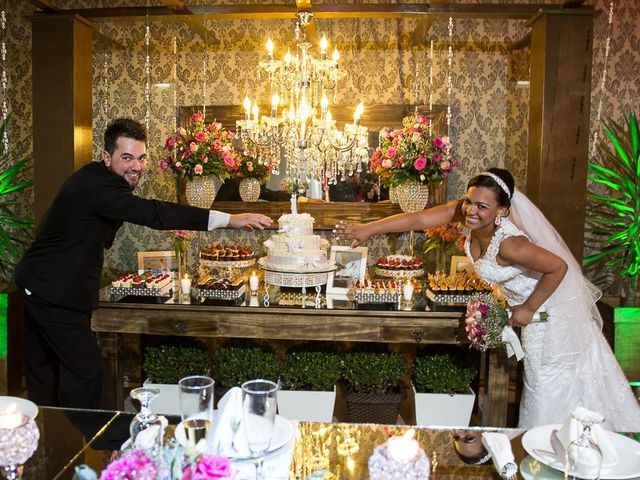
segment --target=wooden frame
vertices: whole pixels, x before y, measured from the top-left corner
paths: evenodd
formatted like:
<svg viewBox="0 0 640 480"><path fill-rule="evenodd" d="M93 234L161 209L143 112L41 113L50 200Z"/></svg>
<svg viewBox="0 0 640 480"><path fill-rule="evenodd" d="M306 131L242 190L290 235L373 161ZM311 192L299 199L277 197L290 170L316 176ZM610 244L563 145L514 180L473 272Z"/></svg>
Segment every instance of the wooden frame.
<svg viewBox="0 0 640 480"><path fill-rule="evenodd" d="M453 275L458 272L467 271L472 268L471 262L467 256L452 256L451 259L450 275Z"/></svg>
<svg viewBox="0 0 640 480"><path fill-rule="evenodd" d="M146 271L150 271L154 273L171 273L174 278L178 268L176 256L174 251L141 251L137 253L138 265L138 272Z"/></svg>
<svg viewBox="0 0 640 480"><path fill-rule="evenodd" d="M348 246L331 246L330 260L335 263L337 268L334 272L329 273L326 289L327 295L331 295L335 297L346 297L350 289L353 288L357 280L364 281L366 275L367 265L368 247L362 247L352 248Z"/></svg>

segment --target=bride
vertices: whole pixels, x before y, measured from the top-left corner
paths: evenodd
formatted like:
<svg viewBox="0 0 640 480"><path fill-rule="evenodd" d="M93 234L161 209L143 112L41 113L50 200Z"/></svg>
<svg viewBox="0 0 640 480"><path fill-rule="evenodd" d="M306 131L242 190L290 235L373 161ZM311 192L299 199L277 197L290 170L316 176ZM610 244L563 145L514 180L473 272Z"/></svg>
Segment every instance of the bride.
<svg viewBox="0 0 640 480"><path fill-rule="evenodd" d="M600 293L582 274L581 268L557 232L540 211L527 197L516 189L512 175L506 169L492 168L470 180L465 198L418 212L396 215L366 224L349 224L341 222L335 227L339 238L352 240L352 247L360 245L372 235L430 228L452 222L462 222L470 232L465 243L466 252L479 276L490 283L499 284L509 303L511 312L509 324L522 327L522 341L525 352L523 397L520 406L519 427L527 429L544 424L563 423L578 405L603 414L606 419L605 425L615 431L640 431L640 408L601 331L602 321L595 305ZM536 311L547 311L549 321L531 323Z"/></svg>

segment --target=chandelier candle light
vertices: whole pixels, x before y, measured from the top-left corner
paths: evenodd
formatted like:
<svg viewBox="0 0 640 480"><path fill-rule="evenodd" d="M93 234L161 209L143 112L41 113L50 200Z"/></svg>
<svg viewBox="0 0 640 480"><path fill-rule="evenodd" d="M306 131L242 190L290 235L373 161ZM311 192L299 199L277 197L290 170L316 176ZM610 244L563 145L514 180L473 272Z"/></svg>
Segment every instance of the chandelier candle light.
<svg viewBox="0 0 640 480"><path fill-rule="evenodd" d="M339 68L339 52L334 48L331 60L327 56L328 42L324 34L320 43L320 58L314 58L309 51L312 46L306 37L306 28L314 14L310 12L299 12L295 30L296 47L294 56L288 49L283 60L274 60L274 45L270 38L266 41L267 59L258 63L258 80L262 71L266 72L272 92L270 114L260 117L258 104L247 95L244 100L244 119L236 122L240 138L283 155L287 163L286 168L287 177L302 183L317 181L335 184L340 176L362 171L362 164L368 160L368 129L359 123L365 107L361 101L355 111L353 122L345 124L343 131L339 130L329 108L329 93L335 92L338 81L344 74Z"/></svg>

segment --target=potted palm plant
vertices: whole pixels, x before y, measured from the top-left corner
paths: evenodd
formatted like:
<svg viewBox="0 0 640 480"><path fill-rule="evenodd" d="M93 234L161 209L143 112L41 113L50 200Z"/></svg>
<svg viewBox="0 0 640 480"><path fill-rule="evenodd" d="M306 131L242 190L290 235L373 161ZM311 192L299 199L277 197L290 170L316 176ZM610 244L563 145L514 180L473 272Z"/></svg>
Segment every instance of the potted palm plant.
<svg viewBox="0 0 640 480"><path fill-rule="evenodd" d="M286 418L307 421L332 422L336 393L336 384L342 377L342 362L339 355L328 350L289 350L280 361L279 373L282 384L282 389L278 394L278 409L280 414Z"/></svg>
<svg viewBox="0 0 640 480"><path fill-rule="evenodd" d="M599 268L605 264L620 276L623 292L619 307L614 310L615 336L615 354L627 376L632 380L640 380L640 362L637 357L640 347L640 306L638 302L638 282L640 271L640 131L636 115L631 112L626 121L626 128L612 120L604 122L604 131L609 142L601 142L598 146L598 158L589 163L589 178L594 185L589 193L589 202L587 220L587 231L597 251L585 257L584 263Z"/></svg>
<svg viewBox="0 0 640 480"><path fill-rule="evenodd" d="M416 423L422 425L468 426L472 412L475 399L475 394L470 386L477 373L475 368L466 365L460 359L447 352L428 355L418 355L415 360L412 379L415 403Z"/></svg>
<svg viewBox="0 0 640 480"><path fill-rule="evenodd" d="M23 176L26 168L29 157L16 155L14 151L7 148L4 142L0 141L0 329L11 334L15 338L21 338L22 321L19 313L11 312L22 312L20 296L12 284L13 271L17 262L31 239L31 231L33 224L33 219L19 214L15 209L15 194L27 188L32 185L32 180L24 180ZM0 383L6 385L8 393L21 390L22 365L21 348L7 344L7 335L0 343L0 371L6 372L6 376ZM0 125L0 139L5 138L9 123L9 116Z"/></svg>
<svg viewBox="0 0 640 480"><path fill-rule="evenodd" d="M375 423L396 424L400 409L401 398L400 385L400 380L406 369L404 360L395 352L372 352L361 351L344 354L344 378L346 385L346 391L345 395L348 407L349 421L363 423Z"/></svg>
<svg viewBox="0 0 640 480"><path fill-rule="evenodd" d="M181 415L179 387L178 383L181 378L193 375L208 375L210 370L210 362L206 351L198 346L170 345L149 346L145 351L143 367L148 379L144 381L145 386L159 389L160 393L151 404L151 409L156 413L175 415Z"/></svg>

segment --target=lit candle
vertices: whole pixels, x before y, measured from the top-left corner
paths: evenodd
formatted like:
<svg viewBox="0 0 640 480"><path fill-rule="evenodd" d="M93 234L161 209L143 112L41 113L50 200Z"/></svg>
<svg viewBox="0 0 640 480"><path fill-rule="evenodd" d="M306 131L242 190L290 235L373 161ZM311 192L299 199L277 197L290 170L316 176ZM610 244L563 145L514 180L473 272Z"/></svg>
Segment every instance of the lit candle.
<svg viewBox="0 0 640 480"><path fill-rule="evenodd" d="M411 301L413 294L414 288L413 284L410 280L406 280L408 281L403 285L403 297L406 302Z"/></svg>
<svg viewBox="0 0 640 480"><path fill-rule="evenodd" d="M289 50L288 49L284 57L285 65L287 67L290 65L292 57L291 54Z"/></svg>
<svg viewBox="0 0 640 480"><path fill-rule="evenodd" d="M333 61L336 63L336 68L338 67L339 55L339 53L337 49L338 48L334 48L334 50L332 54Z"/></svg>
<svg viewBox="0 0 640 480"><path fill-rule="evenodd" d="M188 274L185 274L184 278L182 278L180 282L181 288L182 293L186 295L190 294L191 284L191 279Z"/></svg>
<svg viewBox="0 0 640 480"><path fill-rule="evenodd" d="M418 457L420 448L418 442L414 439L415 431L414 429L410 429L402 436L395 436L388 439L386 445L386 456L391 460L407 463L413 461Z"/></svg>
<svg viewBox="0 0 640 480"><path fill-rule="evenodd" d="M8 406L6 410L0 412L0 429L13 429L19 427L23 422L23 417L22 413L16 410L16 404L14 403Z"/></svg>
<svg viewBox="0 0 640 480"><path fill-rule="evenodd" d="M253 272L252 272L249 279L250 289L252 292L256 292L258 289L259 283L259 279L255 271Z"/></svg>
<svg viewBox="0 0 640 480"><path fill-rule="evenodd" d="M253 117L253 121L257 123L258 122L259 108L257 104L258 103L254 103L252 109Z"/></svg>
<svg viewBox="0 0 640 480"><path fill-rule="evenodd" d="M268 54L268 58L270 61L273 60L273 53L274 45L271 39L269 37L266 43L266 47Z"/></svg>
<svg viewBox="0 0 640 480"><path fill-rule="evenodd" d="M324 33L320 41L320 45L321 57L322 60L326 60L328 42Z"/></svg>
<svg viewBox="0 0 640 480"><path fill-rule="evenodd" d="M360 102L357 107L354 114L354 124L357 125L359 124L359 121L361 117L364 110L364 106L363 102Z"/></svg>
<svg viewBox="0 0 640 480"><path fill-rule="evenodd" d="M276 92L272 97L271 113L271 117L276 117L277 115L277 111L280 99L278 93Z"/></svg>
<svg viewBox="0 0 640 480"><path fill-rule="evenodd" d="M248 96L249 95L246 95L243 103L245 112L245 121L249 121L250 119L251 102Z"/></svg>

